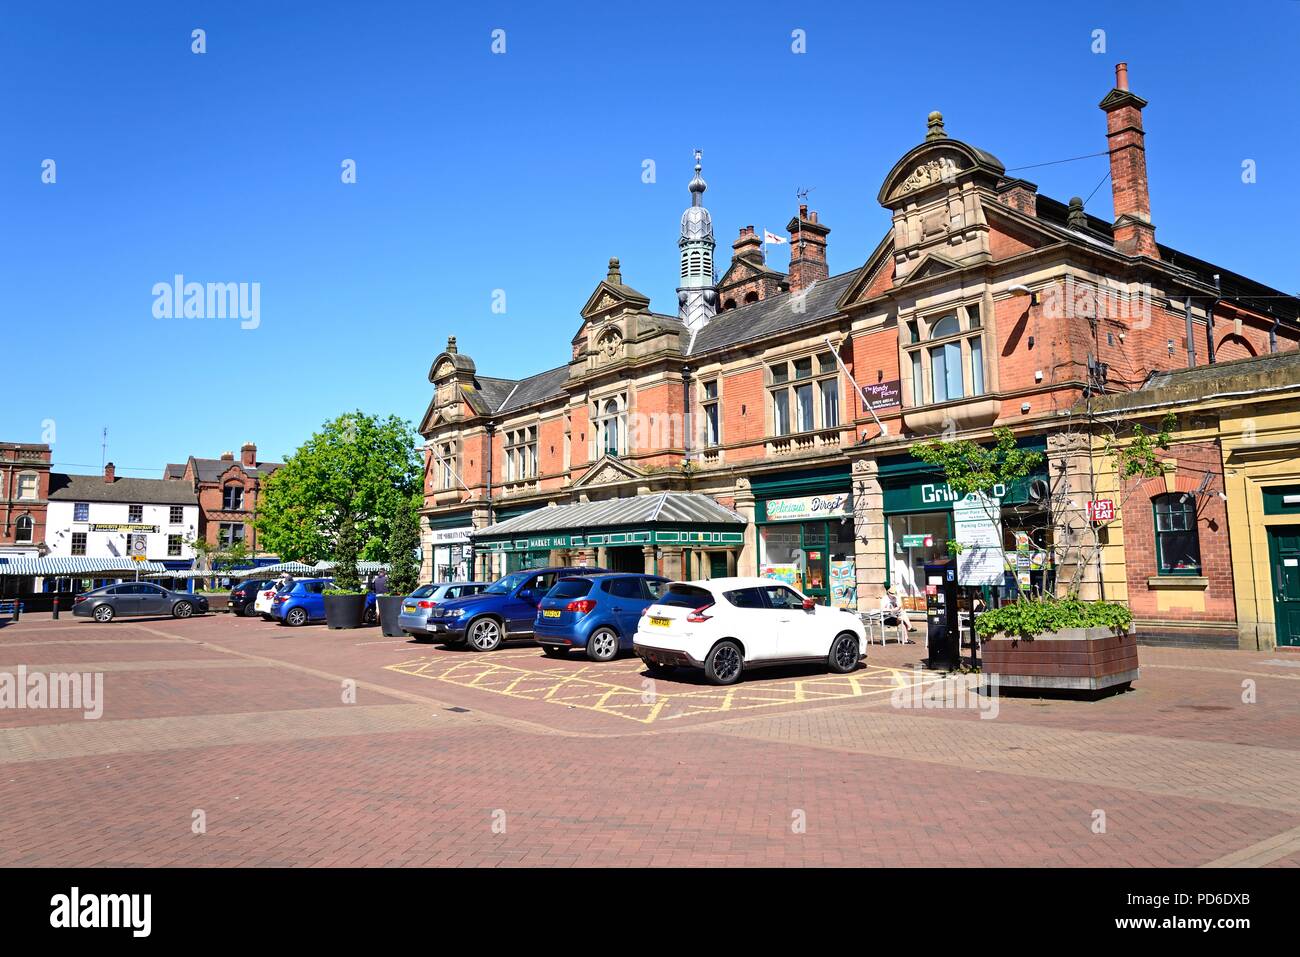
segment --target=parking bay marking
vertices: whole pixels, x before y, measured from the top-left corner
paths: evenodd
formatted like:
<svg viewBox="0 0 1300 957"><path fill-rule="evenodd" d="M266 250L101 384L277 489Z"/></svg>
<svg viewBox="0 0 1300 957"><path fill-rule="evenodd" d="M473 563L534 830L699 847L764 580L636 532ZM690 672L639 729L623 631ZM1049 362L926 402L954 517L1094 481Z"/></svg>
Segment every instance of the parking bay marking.
<svg viewBox="0 0 1300 957"><path fill-rule="evenodd" d="M786 678L751 682L731 687L648 694L642 689L588 677L593 672L609 674L609 669L580 664L579 670L565 669L562 661L542 669L523 668L503 663L506 656L494 656L493 660L438 657L420 658L387 666L387 670L440 681L515 698L546 702L608 714L645 724L684 717L883 694L915 683L916 671L873 666L845 675L820 674L806 678ZM508 656L537 661L535 654L528 653ZM922 682L937 679L937 674L923 673ZM639 673L640 665L631 670L619 670L620 674Z"/></svg>

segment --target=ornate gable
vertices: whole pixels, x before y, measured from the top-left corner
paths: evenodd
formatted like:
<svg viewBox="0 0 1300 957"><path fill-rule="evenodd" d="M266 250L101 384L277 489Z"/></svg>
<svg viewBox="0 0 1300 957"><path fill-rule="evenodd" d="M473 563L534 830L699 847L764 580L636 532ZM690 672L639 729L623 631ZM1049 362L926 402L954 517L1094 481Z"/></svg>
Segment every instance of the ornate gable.
<svg viewBox="0 0 1300 957"><path fill-rule="evenodd" d="M638 469L616 458L605 455L592 464L583 476L572 484L571 488L578 488L614 484L644 478L645 473Z"/></svg>

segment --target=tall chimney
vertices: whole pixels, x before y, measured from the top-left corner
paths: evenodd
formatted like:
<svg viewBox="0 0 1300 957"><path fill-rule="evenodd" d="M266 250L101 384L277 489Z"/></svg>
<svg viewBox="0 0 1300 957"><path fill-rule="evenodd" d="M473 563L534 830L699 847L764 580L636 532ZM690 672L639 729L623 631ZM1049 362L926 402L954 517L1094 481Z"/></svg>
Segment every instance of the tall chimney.
<svg viewBox="0 0 1300 957"><path fill-rule="evenodd" d="M110 462L104 466L104 482L110 484L115 481L115 468L114 463Z"/></svg>
<svg viewBox="0 0 1300 957"><path fill-rule="evenodd" d="M1116 249L1130 256L1143 256L1159 259L1151 217L1142 112L1148 102L1129 90L1127 64L1116 64L1116 87L1098 104L1107 116L1107 131L1114 213L1113 237Z"/></svg>
<svg viewBox="0 0 1300 957"><path fill-rule="evenodd" d="M806 204L800 204L798 215L787 224L791 249L789 275L789 285L791 293L796 293L829 276L826 247L829 228L819 223L817 211L809 212Z"/></svg>
<svg viewBox="0 0 1300 957"><path fill-rule="evenodd" d="M754 226L740 227L738 240L733 241L733 259L746 259L759 264L764 264L764 259L762 242L756 234Z"/></svg>
<svg viewBox="0 0 1300 957"><path fill-rule="evenodd" d="M255 444L251 442L246 442L241 448L241 464L246 468L252 468L256 465L257 459L257 448Z"/></svg>

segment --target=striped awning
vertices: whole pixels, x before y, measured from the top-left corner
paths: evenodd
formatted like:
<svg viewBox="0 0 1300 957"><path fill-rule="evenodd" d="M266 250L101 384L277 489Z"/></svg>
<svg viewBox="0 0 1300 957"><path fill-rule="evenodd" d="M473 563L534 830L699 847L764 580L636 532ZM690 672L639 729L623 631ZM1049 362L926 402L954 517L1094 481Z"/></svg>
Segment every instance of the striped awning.
<svg viewBox="0 0 1300 957"><path fill-rule="evenodd" d="M376 574L381 570L388 571L390 566L386 563L382 563L374 561L359 561L357 564L358 572L362 574ZM336 562L322 561L315 566L316 573L323 573L331 571L336 566Z"/></svg>
<svg viewBox="0 0 1300 957"><path fill-rule="evenodd" d="M133 575L137 573L167 571L165 564L154 561L136 562L126 558L109 558L74 556L48 556L41 558L0 558L0 576L20 577L99 576L118 576Z"/></svg>
<svg viewBox="0 0 1300 957"><path fill-rule="evenodd" d="M241 578L273 578L286 571L295 576L314 576L318 570L316 566L294 561L265 565L253 568L247 568L217 573L220 577Z"/></svg>

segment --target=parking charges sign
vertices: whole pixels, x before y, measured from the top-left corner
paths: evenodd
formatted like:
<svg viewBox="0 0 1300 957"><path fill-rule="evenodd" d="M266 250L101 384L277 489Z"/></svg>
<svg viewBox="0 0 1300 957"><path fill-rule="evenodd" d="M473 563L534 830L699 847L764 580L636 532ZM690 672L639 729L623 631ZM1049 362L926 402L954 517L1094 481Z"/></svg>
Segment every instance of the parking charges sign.
<svg viewBox="0 0 1300 957"><path fill-rule="evenodd" d="M1000 499L980 493L971 493L953 504L954 535L956 540L962 547L958 557L958 584L964 586L1001 585L1004 581L1005 559L1000 518Z"/></svg>

